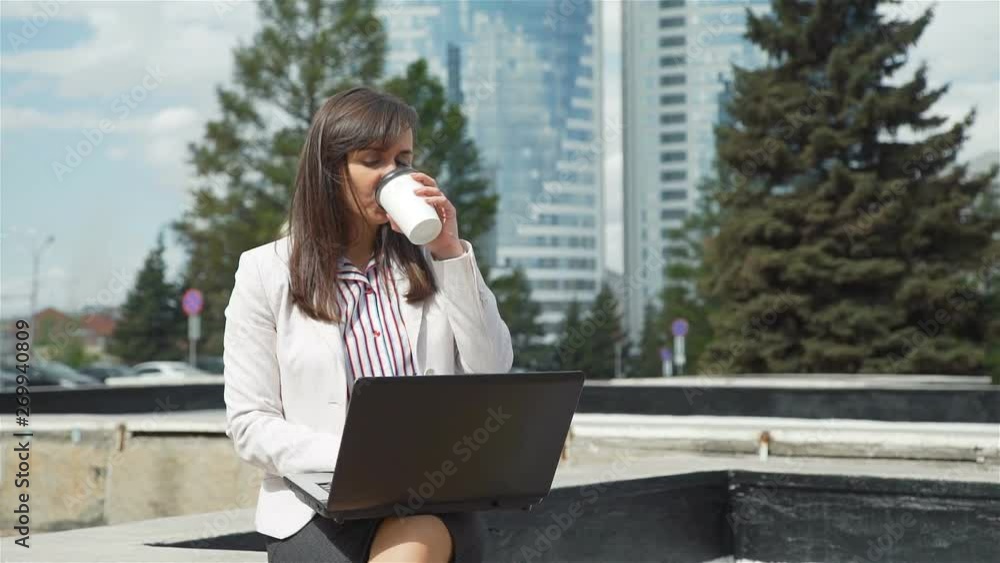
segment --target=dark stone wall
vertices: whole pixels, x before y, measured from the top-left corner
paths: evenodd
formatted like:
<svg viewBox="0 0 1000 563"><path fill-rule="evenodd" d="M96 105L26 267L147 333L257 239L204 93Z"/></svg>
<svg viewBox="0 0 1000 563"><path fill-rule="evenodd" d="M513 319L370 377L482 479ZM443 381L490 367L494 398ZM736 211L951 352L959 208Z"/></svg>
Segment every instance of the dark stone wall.
<svg viewBox="0 0 1000 563"><path fill-rule="evenodd" d="M815 476L734 472L731 478L731 507L728 518L734 529L734 553L739 557L757 561L795 563L806 562L845 563L861 561L875 563L963 563L994 562L1000 560L1000 484L836 476Z"/></svg>
<svg viewBox="0 0 1000 563"><path fill-rule="evenodd" d="M775 417L815 419L833 418L890 421L978 423L1000 423L1000 387L984 385L978 386L934 386L905 388L841 389L746 387L648 386L644 387L599 385L586 385L577 408L580 413L599 413Z"/></svg>
<svg viewBox="0 0 1000 563"><path fill-rule="evenodd" d="M503 563L643 561L700 563L728 555L762 562L883 563L995 563L1000 553L1000 484L839 476L715 471L555 489L534 511L493 511L481 513L487 533L486 561ZM264 538L257 534L239 534L169 545L176 548L264 550Z"/></svg>
<svg viewBox="0 0 1000 563"><path fill-rule="evenodd" d="M923 386L911 388L837 389L744 387L710 387L616 386L587 384L583 390L577 410L582 413L605 413L777 417L820 419L832 418L892 421L986 423L1000 423L1000 386ZM139 387L103 387L72 389L46 388L32 389L32 414L61 413L125 414L215 409L224 409L223 386L211 384ZM16 404L14 393L0 393L0 401Z"/></svg>

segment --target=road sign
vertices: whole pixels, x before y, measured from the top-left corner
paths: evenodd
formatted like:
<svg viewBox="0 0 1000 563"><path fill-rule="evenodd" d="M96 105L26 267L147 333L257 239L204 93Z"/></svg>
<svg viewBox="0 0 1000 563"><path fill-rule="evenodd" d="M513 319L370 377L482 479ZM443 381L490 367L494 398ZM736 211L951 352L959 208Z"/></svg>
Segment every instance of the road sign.
<svg viewBox="0 0 1000 563"><path fill-rule="evenodd" d="M189 316L201 314L204 302L202 293L197 289L191 288L185 292L182 298L182 307L185 313Z"/></svg>
<svg viewBox="0 0 1000 563"><path fill-rule="evenodd" d="M687 320L683 318L678 318L673 321L671 325L671 331L674 336L687 336L689 326Z"/></svg>
<svg viewBox="0 0 1000 563"><path fill-rule="evenodd" d="M671 361L672 357L672 353L670 349L664 347L660 349L660 356L662 361L666 362Z"/></svg>

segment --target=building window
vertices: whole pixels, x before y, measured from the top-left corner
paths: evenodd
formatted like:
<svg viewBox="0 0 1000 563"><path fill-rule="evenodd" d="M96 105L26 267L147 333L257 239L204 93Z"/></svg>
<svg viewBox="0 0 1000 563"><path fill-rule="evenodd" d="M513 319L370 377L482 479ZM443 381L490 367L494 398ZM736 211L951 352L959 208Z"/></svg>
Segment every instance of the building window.
<svg viewBox="0 0 1000 563"><path fill-rule="evenodd" d="M660 96L660 104L665 105L682 104L686 102L686 94L682 93L673 93L671 94L664 94Z"/></svg>
<svg viewBox="0 0 1000 563"><path fill-rule="evenodd" d="M660 18L659 22L659 26L661 29L665 28L680 27L684 25L684 17L666 17L664 18Z"/></svg>
<svg viewBox="0 0 1000 563"><path fill-rule="evenodd" d="M660 192L660 197L661 201L674 201L685 200L687 196L686 190L664 190Z"/></svg>
<svg viewBox="0 0 1000 563"><path fill-rule="evenodd" d="M660 0L659 5L659 9L666 9L682 7L684 6L684 0Z"/></svg>
<svg viewBox="0 0 1000 563"><path fill-rule="evenodd" d="M660 67L670 67L684 65L686 58L682 55L680 56L662 56L660 59Z"/></svg>
<svg viewBox="0 0 1000 563"><path fill-rule="evenodd" d="M686 211L683 209L662 209L660 216L661 220L683 220L686 216Z"/></svg>
<svg viewBox="0 0 1000 563"><path fill-rule="evenodd" d="M669 114L661 114L660 119L660 124L669 124L684 123L686 120L686 115L683 113L671 113Z"/></svg>
<svg viewBox="0 0 1000 563"><path fill-rule="evenodd" d="M686 171L682 170L672 170L668 171L661 172L661 181L666 182L685 180L686 178Z"/></svg>
<svg viewBox="0 0 1000 563"><path fill-rule="evenodd" d="M659 47L672 47L683 46L686 44L686 40L685 36L671 36L667 37L661 37L659 41Z"/></svg>
<svg viewBox="0 0 1000 563"><path fill-rule="evenodd" d="M660 136L660 142L663 143L686 142L687 138L686 132L672 132L668 133L662 133Z"/></svg>
<svg viewBox="0 0 1000 563"><path fill-rule="evenodd" d="M592 109L587 108L570 107L568 114L569 118L584 120L589 120L593 119Z"/></svg>
<svg viewBox="0 0 1000 563"><path fill-rule="evenodd" d="M660 86L672 86L685 84L686 80L686 76L681 74L682 75L665 75L660 77Z"/></svg>
<svg viewBox="0 0 1000 563"><path fill-rule="evenodd" d="M564 289L573 290L590 290L595 289L595 282L592 280L564 280L563 287Z"/></svg>
<svg viewBox="0 0 1000 563"><path fill-rule="evenodd" d="M686 151L671 151L667 152L661 153L661 163L672 162L681 162L686 161Z"/></svg>

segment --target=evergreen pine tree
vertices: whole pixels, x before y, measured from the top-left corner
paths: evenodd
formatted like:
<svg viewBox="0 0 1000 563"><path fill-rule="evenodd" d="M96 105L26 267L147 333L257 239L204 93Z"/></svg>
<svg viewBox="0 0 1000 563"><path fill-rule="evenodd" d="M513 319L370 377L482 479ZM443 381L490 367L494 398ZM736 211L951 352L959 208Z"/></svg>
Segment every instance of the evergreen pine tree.
<svg viewBox="0 0 1000 563"><path fill-rule="evenodd" d="M646 303L642 331L639 342L637 354L632 358L627 374L628 377L660 377L662 373L662 362L659 350L666 344L660 314L652 303Z"/></svg>
<svg viewBox="0 0 1000 563"><path fill-rule="evenodd" d="M622 321L621 307L618 300L607 284L603 284L584 320L580 330L586 342L583 349L583 369L590 378L611 378L615 376L616 362L619 343L622 347L623 362L629 347L626 341Z"/></svg>
<svg viewBox="0 0 1000 563"><path fill-rule="evenodd" d="M539 368L544 363L541 355L545 349L536 342L544 333L543 327L538 323L537 319L541 312L541 306L531 299L531 288L523 270L519 267L510 274L494 279L490 284L497 300L499 312L510 330L513 346L515 367L531 369Z"/></svg>
<svg viewBox="0 0 1000 563"><path fill-rule="evenodd" d="M578 370L584 368L584 347L587 343L581 331L582 327L581 310L579 303L575 300L570 302L564 318L559 339L553 355L552 362L556 369L563 370Z"/></svg>
<svg viewBox="0 0 1000 563"><path fill-rule="evenodd" d="M150 252L137 276L134 287L130 290L121 309L121 317L108 344L109 353L128 363L158 360L177 360L183 355L178 343L183 341L186 326L180 303L181 289L167 281L163 239L161 234L154 249Z"/></svg>
<svg viewBox="0 0 1000 563"><path fill-rule="evenodd" d="M717 151L722 164L739 174L734 189L719 200L727 221L707 247L708 290L719 306L711 318L715 337L709 351L730 372L829 372L982 373L987 320L983 286L973 279L999 223L996 218L967 213L996 172L969 177L963 165L953 166L975 112L941 130L947 119L928 113L948 87L929 88L924 65L906 80L892 80L932 18L930 9L911 22L884 16L876 0L779 0L772 15L758 17L748 12L748 38L770 55L771 65L756 71L735 70L734 98L727 108L734 122L717 129ZM921 133L919 140L905 140L900 131Z"/></svg>

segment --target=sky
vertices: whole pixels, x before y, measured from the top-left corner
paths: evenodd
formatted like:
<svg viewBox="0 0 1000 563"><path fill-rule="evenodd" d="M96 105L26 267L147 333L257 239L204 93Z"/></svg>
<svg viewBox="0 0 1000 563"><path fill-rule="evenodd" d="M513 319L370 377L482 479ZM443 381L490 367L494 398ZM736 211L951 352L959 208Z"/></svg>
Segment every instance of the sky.
<svg viewBox="0 0 1000 563"><path fill-rule="evenodd" d="M210 2L0 2L0 283L0 313L4 318L28 313L33 253L50 235L55 240L41 252L38 307L52 306L72 312L86 306L119 306L159 233L166 233L170 273L178 273L185 257L168 227L189 206L192 171L187 161L187 143L200 139L206 122L219 114L214 89L232 83L232 48L250 40L257 26L256 9L252 2L225 0ZM926 60L932 87L949 82L952 88L935 109L950 118L960 117L974 104L980 115L960 158L968 159L1000 147L998 135L1000 84L1000 1L945 0L937 4L936 18L912 53L911 66ZM601 6L604 34L605 117L618 124L621 119L621 4L606 0ZM622 271L621 178L621 146L612 144L605 149L606 242L609 270ZM896 9L911 17L928 4L908 1Z"/></svg>

